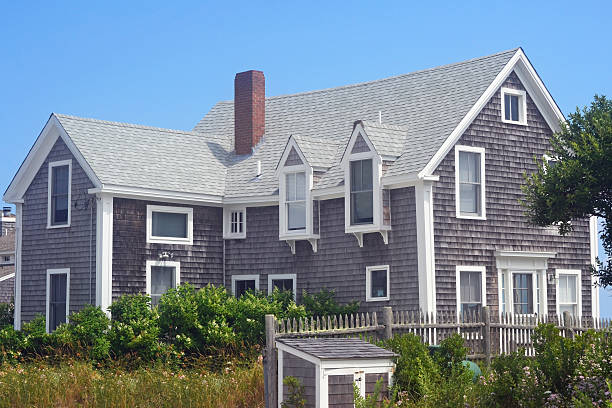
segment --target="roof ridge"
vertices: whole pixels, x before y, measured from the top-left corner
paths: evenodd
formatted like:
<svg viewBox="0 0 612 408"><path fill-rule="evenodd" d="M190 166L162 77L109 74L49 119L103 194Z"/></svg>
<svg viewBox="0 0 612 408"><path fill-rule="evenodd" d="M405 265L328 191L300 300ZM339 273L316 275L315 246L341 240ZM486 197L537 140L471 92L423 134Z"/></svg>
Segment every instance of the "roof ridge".
<svg viewBox="0 0 612 408"><path fill-rule="evenodd" d="M480 60L491 58L508 53L516 53L521 47L507 50L484 56L477 57L462 61L446 64L419 70L374 80L339 86L289 94L271 96L264 99L269 100L280 99L319 93L338 90L369 85L375 83L383 82L413 75L445 69L459 65L465 64ZM223 101L218 101L217 104L223 104L232 103L234 100L227 100Z"/></svg>
<svg viewBox="0 0 612 408"><path fill-rule="evenodd" d="M391 124L389 123L380 123L376 121L362 120L361 122L369 126L387 129L394 130L403 131L407 132L408 131L408 127L407 126Z"/></svg>
<svg viewBox="0 0 612 408"><path fill-rule="evenodd" d="M225 138L209 133L202 132L196 131L189 131L174 129L164 128L124 122L111 121L92 118L87 118L53 112L52 115L53 115L61 119L62 118L70 119L101 124L102 124L120 127L133 128L158 131L169 133L184 134L198 136L210 136L221 139L225 140Z"/></svg>

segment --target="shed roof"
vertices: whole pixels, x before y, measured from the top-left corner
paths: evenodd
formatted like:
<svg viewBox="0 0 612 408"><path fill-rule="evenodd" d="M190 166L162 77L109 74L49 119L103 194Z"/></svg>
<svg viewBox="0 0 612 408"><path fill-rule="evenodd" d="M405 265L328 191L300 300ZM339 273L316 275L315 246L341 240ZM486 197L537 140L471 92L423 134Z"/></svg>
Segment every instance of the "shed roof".
<svg viewBox="0 0 612 408"><path fill-rule="evenodd" d="M395 357L395 353L357 338L288 338L286 339L277 339L278 342L322 360L353 359L378 359L385 358L389 359Z"/></svg>

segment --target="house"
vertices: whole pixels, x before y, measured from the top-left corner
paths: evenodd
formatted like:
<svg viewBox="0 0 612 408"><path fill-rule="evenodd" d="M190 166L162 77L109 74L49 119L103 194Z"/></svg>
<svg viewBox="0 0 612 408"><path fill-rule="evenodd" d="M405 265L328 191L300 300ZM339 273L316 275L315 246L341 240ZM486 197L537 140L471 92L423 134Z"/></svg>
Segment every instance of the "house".
<svg viewBox="0 0 612 408"><path fill-rule="evenodd" d="M7 303L12 301L14 296L15 256L15 217L11 212L11 207L4 207L0 217L0 303Z"/></svg>
<svg viewBox="0 0 612 408"><path fill-rule="evenodd" d="M363 311L374 311L388 305L400 310L466 312L487 304L495 313L550 314L568 311L578 316L598 316L598 299L589 270L597 252L596 220L574 220L574 233L560 237L555 229L530 226L519 203L524 174L536 170L534 159L550 153L549 139L564 117L521 48L462 62L364 83L290 95L265 97L265 75L258 70L235 74L235 101L218 102L190 132L52 114L4 195L4 200L17 206L15 326L45 312L50 330L87 303L106 307L121 294L149 292L154 302L169 288L181 283L226 285L236 296L251 288L269 292L274 287L292 290L299 302L302 290L334 289L340 301L360 300Z"/></svg>

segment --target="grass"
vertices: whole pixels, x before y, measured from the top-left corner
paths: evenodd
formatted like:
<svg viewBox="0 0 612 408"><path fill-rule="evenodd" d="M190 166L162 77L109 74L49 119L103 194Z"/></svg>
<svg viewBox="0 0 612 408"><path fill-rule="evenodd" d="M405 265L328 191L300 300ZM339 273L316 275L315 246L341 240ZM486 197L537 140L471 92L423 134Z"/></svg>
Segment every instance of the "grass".
<svg viewBox="0 0 612 408"><path fill-rule="evenodd" d="M4 365L0 367L0 407L193 407L244 407L255 408L264 406L263 370L261 362L255 362L245 367L234 367L229 365L219 373L211 373L205 369L193 368L174 371L162 366L144 368L128 371L121 369L96 368L87 362L71 361L54 366L43 362L35 362L17 365Z"/></svg>

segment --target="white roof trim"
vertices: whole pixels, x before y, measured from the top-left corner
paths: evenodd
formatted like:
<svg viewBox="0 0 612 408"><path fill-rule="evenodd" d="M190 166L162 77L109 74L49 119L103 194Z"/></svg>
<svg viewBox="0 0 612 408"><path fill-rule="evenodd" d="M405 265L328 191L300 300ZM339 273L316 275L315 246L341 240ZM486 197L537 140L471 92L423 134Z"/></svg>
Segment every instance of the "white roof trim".
<svg viewBox="0 0 612 408"><path fill-rule="evenodd" d="M0 282L3 282L4 281L15 277L15 273L11 273L11 274L6 275L2 277L0 277Z"/></svg>
<svg viewBox="0 0 612 408"><path fill-rule="evenodd" d="M101 183L85 159L75 145L55 115L52 114L11 182L4 195L3 200L9 203L17 203L22 201L25 193L59 137L62 139L81 167L95 186L100 187Z"/></svg>
<svg viewBox="0 0 612 408"><path fill-rule="evenodd" d="M495 94L513 70L515 71L521 82L551 128L555 132L560 130L559 122L565 121L565 118L533 67L524 53L522 49L519 49L497 76L453 131L419 174L419 178L432 174L440 163L449 152L472 122L491 98Z"/></svg>
<svg viewBox="0 0 612 408"><path fill-rule="evenodd" d="M297 141L292 134L288 139L280 159L279 160L275 169L275 176L279 177L278 176L280 170L284 165L291 151L291 148L295 148L298 155L302 161L303 165L310 166Z"/></svg>
<svg viewBox="0 0 612 408"><path fill-rule="evenodd" d="M170 191L145 188L118 186L120 185L110 185L106 184L99 188L93 188L88 190L88 194L95 194L106 193L115 197L154 200L169 202L200 203L219 205L222 203L222 196Z"/></svg>
<svg viewBox="0 0 612 408"><path fill-rule="evenodd" d="M370 152L363 152L375 156L380 157L374 145L367 134L363 125L362 121L356 121L351 136L347 144L346 145L342 156L340 162L341 165L344 166L352 154L352 150L357 139L357 137L361 134L366 143L370 149Z"/></svg>
<svg viewBox="0 0 612 408"><path fill-rule="evenodd" d="M495 251L495 257L513 257L536 258L551 258L556 256L557 252L543 252L521 251Z"/></svg>

